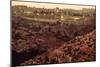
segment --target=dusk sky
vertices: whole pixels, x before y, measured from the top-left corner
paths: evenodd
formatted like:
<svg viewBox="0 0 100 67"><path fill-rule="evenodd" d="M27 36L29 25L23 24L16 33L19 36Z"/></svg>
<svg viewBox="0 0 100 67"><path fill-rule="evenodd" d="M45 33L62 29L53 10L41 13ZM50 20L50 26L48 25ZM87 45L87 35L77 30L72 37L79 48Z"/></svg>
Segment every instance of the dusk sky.
<svg viewBox="0 0 100 67"><path fill-rule="evenodd" d="M51 8L52 9L58 7L61 9L65 8L70 9L74 9L78 10L84 8L95 8L95 6L87 6L79 5L75 5L63 4L56 4L46 3L42 3L32 2L28 2L16 1L12 1L12 5L25 5L29 7L33 7L42 8Z"/></svg>

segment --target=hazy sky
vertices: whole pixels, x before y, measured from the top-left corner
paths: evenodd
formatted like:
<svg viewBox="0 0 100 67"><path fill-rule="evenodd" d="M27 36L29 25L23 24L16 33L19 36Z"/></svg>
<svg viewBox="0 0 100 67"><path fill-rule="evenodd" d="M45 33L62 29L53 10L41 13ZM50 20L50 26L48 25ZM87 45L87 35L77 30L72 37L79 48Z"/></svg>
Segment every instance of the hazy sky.
<svg viewBox="0 0 100 67"><path fill-rule="evenodd" d="M29 7L33 7L42 8L52 8L50 9L58 7L61 9L65 8L72 9L77 9L75 10L79 9L77 10L84 8L95 8L95 6L89 6L77 5L71 5L67 4L69 5L65 4L55 4L47 3L43 3L31 2L26 2L16 1L12 1L12 5L25 5Z"/></svg>

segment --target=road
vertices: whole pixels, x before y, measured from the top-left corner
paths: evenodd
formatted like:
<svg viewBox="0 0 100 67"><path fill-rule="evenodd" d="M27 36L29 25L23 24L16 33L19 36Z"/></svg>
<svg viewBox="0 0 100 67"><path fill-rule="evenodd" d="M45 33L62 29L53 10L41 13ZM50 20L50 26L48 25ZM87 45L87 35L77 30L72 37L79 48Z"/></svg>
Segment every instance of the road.
<svg viewBox="0 0 100 67"><path fill-rule="evenodd" d="M50 22L54 23L58 21L55 19L50 19L38 18L34 18L26 17L22 17L29 20L30 20L42 22L49 22L52 23Z"/></svg>

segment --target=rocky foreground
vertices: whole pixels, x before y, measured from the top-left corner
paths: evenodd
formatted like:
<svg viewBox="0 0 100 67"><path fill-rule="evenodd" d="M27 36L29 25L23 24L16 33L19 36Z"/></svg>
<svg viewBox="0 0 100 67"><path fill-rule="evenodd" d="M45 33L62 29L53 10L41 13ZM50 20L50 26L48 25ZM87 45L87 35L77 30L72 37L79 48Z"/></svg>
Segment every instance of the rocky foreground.
<svg viewBox="0 0 100 67"><path fill-rule="evenodd" d="M54 49L48 50L48 51L42 54L35 57L36 58L30 59L28 60L23 63L21 63L21 65L25 65L36 64L48 64L61 63L76 62L92 61L95 61L96 55L96 50L95 52L96 48L96 44L95 46L96 42L96 37L95 39L96 35L96 33L97 32L93 31L87 34L82 36L78 36L73 39L69 41L64 43L65 44L61 44L63 45L59 47L60 48Z"/></svg>
<svg viewBox="0 0 100 67"><path fill-rule="evenodd" d="M41 22L39 22L31 20L26 19L20 16L13 16L12 19L12 41L11 39L12 47L12 65L15 66L23 65L38 64L50 64L59 63L76 62L91 61L95 61L96 53L95 51L96 47L96 39L95 22L95 18L91 18L87 19L79 24L75 23L67 23L59 22L59 21L55 23Z"/></svg>

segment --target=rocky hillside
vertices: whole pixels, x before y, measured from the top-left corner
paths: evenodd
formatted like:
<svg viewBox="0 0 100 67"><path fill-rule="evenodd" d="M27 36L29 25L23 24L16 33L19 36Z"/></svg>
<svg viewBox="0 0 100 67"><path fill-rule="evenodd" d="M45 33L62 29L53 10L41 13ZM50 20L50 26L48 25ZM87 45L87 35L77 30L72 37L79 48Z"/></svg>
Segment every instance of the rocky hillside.
<svg viewBox="0 0 100 67"><path fill-rule="evenodd" d="M96 35L96 33L97 32L93 31L89 33L81 36L78 36L71 40L67 42L66 42L59 47L59 48L48 50L47 52L37 56L35 58L31 59L28 60L23 63L21 63L21 65L34 64L48 64L53 63L51 64L56 63L63 63L72 62L76 62L91 61L95 61L96 56L95 53L96 55L95 49L96 51L96 44L95 46L96 42L96 37L95 39Z"/></svg>
<svg viewBox="0 0 100 67"><path fill-rule="evenodd" d="M27 61L32 58L32 62L31 61L30 64L35 64L56 63L71 62L75 61L75 62L80 61L82 61L79 58L82 52L81 49L85 49L85 47L87 52L88 48L89 48L89 51L93 50L95 51L94 48L87 47L91 42L95 47L95 31L92 30L95 30L95 19L93 18L86 19L84 22L78 24L74 23L65 23L58 21L55 23L42 22L30 20L24 18L20 16L13 16L12 19L12 27L11 25L12 31L12 38L11 42L12 46L12 64L15 65L21 65L21 62L23 66L24 61L27 64L25 61L29 62ZM63 56L63 54L71 59L70 62L68 58L64 60L60 61L60 59L58 56L59 60L56 57L56 54ZM47 57L48 58L44 58L41 62L36 61L39 56L43 57ZM69 54L67 56L65 52L64 51L64 44L66 48L66 52ZM79 59L76 58L76 60L74 59L72 59L76 57ZM92 52L92 54L95 55L95 52L94 53ZM34 59L34 63L31 63L33 62L33 58ZM75 48L76 54L74 51ZM86 60L89 61L89 59L89 58ZM90 60L94 60L95 59L90 59ZM94 41L91 40L94 39ZM91 53L89 54L90 55L91 55ZM84 55L82 56L85 57ZM94 56L92 57L95 58ZM85 46L86 44L87 46ZM53 55L52 53L53 51ZM84 54L84 52L82 53ZM54 59L56 58L56 60ZM85 59L84 61L86 61ZM82 45L79 45L80 44ZM77 48L79 49L76 49ZM59 54L60 53L62 54ZM86 55L87 57L87 54ZM77 56L74 56L75 55ZM91 58L90 56L89 57Z"/></svg>

